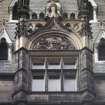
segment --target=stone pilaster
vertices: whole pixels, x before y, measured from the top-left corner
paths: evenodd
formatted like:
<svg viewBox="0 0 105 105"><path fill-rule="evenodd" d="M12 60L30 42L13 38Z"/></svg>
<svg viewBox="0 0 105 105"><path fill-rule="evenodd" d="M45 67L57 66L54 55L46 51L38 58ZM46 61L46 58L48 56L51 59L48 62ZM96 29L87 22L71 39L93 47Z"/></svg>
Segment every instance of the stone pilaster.
<svg viewBox="0 0 105 105"><path fill-rule="evenodd" d="M26 49L23 48L19 49L19 50L15 52L16 57L17 69L16 74L15 72L14 83L14 87L15 85L14 90L13 99L15 104L20 105L28 105L26 104L27 102L27 92L31 89L29 88L30 82L29 83L30 77L30 73L29 64L29 60L28 51Z"/></svg>
<svg viewBox="0 0 105 105"><path fill-rule="evenodd" d="M94 81L93 76L93 59L92 55L93 55L91 50L87 49L89 48L85 48L81 50L80 59L80 64L79 79L79 84L80 82L79 87L80 91L84 92L83 93L82 98L83 105L91 105L91 102L92 104L95 96L94 93L95 93L94 88L94 83L93 79Z"/></svg>

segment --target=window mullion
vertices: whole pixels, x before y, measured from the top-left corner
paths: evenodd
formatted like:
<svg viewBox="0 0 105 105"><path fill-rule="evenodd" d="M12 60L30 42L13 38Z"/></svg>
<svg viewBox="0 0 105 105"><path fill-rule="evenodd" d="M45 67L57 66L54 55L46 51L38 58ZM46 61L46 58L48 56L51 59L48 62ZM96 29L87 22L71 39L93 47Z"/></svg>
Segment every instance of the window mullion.
<svg viewBox="0 0 105 105"><path fill-rule="evenodd" d="M60 67L61 71L60 75L61 85L61 92L64 91L64 87L63 84L64 86L63 79L64 79L63 76L63 64L64 66L63 58L61 58L60 63Z"/></svg>
<svg viewBox="0 0 105 105"><path fill-rule="evenodd" d="M64 87L63 84L64 86L63 79L63 70L61 68L61 75L60 73L61 83L61 92L64 91Z"/></svg>
<svg viewBox="0 0 105 105"><path fill-rule="evenodd" d="M45 90L47 93L48 89L48 65L47 58L45 58L45 63L44 61L45 69Z"/></svg>

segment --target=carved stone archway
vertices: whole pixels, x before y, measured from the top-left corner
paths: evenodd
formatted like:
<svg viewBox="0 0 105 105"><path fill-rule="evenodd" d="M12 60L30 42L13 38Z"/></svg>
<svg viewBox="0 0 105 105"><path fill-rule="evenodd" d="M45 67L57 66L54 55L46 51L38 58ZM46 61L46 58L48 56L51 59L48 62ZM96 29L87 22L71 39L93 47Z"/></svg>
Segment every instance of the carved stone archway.
<svg viewBox="0 0 105 105"><path fill-rule="evenodd" d="M31 50L76 50L74 49L79 50L83 47L82 41L78 38L80 37L77 37L74 33L66 34L62 32L46 32L41 34L40 34L33 38L32 38L30 42L28 42L28 46L27 48Z"/></svg>

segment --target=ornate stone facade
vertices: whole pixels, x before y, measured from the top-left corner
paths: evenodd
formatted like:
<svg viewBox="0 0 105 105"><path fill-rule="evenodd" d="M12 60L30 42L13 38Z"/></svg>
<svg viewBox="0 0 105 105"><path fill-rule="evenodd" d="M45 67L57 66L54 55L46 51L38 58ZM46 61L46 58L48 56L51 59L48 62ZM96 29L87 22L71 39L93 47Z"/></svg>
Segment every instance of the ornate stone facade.
<svg viewBox="0 0 105 105"><path fill-rule="evenodd" d="M7 17L2 20L1 17L0 28L0 46L3 50L0 53L0 70L0 105L47 105L94 105L105 105L105 95L104 93L105 89L104 68L105 61L104 57L105 57L104 53L99 54L105 49L104 41L101 44L102 39L105 39L105 35L104 18L102 19L96 17L96 9L99 5L100 9L101 7L97 1L97 0L50 0L43 0L45 1L37 0L11 0L11 2L8 9L9 13L5 12L2 16L6 16L8 14L10 18ZM0 6L1 9L2 4L6 2L6 0L2 0ZM5 41L6 48L2 46ZM8 57L4 55L8 53ZM104 3L104 0L99 2ZM100 10L99 8L98 13L99 15ZM5 53L2 52L5 51Z"/></svg>

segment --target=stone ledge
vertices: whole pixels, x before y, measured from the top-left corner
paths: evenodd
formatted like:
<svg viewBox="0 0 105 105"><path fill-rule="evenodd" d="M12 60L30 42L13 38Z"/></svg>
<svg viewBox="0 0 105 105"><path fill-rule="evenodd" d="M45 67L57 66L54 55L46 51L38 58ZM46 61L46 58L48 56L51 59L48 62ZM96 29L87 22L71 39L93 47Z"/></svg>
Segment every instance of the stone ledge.
<svg viewBox="0 0 105 105"><path fill-rule="evenodd" d="M66 103L64 102L69 103L80 103L81 101L81 93L75 92L73 92L69 93L71 92L67 93L69 92L63 93L49 92L47 93L33 93L28 96L28 102L43 103L48 103L46 104L50 103L48 104L57 103Z"/></svg>

